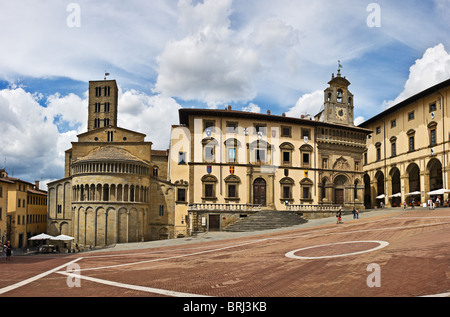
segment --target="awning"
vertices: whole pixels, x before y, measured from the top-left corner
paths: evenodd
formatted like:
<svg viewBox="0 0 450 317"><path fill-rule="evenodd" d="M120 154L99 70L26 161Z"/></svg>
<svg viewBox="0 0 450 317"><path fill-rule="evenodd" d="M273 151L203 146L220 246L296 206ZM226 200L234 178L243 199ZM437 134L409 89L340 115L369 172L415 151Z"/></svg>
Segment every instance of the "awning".
<svg viewBox="0 0 450 317"><path fill-rule="evenodd" d="M376 199L381 199L385 198L385 194L382 194L378 196L377 195Z"/></svg>
<svg viewBox="0 0 450 317"><path fill-rule="evenodd" d="M450 191L450 190L446 189L438 189L440 190L436 190L426 193L429 195L443 195L445 193L449 193Z"/></svg>
<svg viewBox="0 0 450 317"><path fill-rule="evenodd" d="M70 236L64 235L63 234L55 237L52 237L51 240L67 241L73 240L75 238Z"/></svg>
<svg viewBox="0 0 450 317"><path fill-rule="evenodd" d="M389 198L397 197L401 197L401 193L395 193L397 194L390 195Z"/></svg>
<svg viewBox="0 0 450 317"><path fill-rule="evenodd" d="M420 195L420 191L417 191L413 192L405 194L405 196Z"/></svg>
<svg viewBox="0 0 450 317"><path fill-rule="evenodd" d="M40 234L35 236L34 236L28 239L31 240L44 240L53 238L53 236L43 233Z"/></svg>

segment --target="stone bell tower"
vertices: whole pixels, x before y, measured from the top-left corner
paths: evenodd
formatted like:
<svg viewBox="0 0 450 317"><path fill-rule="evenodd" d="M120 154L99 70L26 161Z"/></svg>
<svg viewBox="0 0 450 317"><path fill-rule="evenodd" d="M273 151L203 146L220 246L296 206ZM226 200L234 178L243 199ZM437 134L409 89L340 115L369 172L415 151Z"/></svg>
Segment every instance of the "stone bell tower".
<svg viewBox="0 0 450 317"><path fill-rule="evenodd" d="M332 73L332 78L330 82L328 82L329 86L324 92L324 103L323 112L321 115L321 121L346 125L350 126L354 126L354 117L353 94L348 89L350 83L345 77L342 77L340 66L336 77Z"/></svg>
<svg viewBox="0 0 450 317"><path fill-rule="evenodd" d="M98 128L111 126L116 127L117 125L118 103L118 87L115 80L105 80L98 81L89 81L89 94L88 117L88 132Z"/></svg>

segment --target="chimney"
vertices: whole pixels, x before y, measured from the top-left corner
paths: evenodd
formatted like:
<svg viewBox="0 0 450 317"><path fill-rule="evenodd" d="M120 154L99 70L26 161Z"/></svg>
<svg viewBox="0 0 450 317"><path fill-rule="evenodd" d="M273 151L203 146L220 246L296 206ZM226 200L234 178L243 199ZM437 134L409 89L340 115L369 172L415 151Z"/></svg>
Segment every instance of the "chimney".
<svg viewBox="0 0 450 317"><path fill-rule="evenodd" d="M267 110L267 114L270 115L271 113L271 111L269 110Z"/></svg>
<svg viewBox="0 0 450 317"><path fill-rule="evenodd" d="M40 189L39 188L40 181L39 180L35 180L35 185L36 189Z"/></svg>
<svg viewBox="0 0 450 317"><path fill-rule="evenodd" d="M228 105L228 110L232 110L232 109L231 105Z"/></svg>

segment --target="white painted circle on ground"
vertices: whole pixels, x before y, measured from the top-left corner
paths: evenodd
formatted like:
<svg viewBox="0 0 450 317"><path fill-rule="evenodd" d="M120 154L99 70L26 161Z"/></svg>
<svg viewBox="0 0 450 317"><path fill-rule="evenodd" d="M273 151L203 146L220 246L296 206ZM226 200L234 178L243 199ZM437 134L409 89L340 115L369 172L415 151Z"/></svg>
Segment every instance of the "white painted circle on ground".
<svg viewBox="0 0 450 317"><path fill-rule="evenodd" d="M341 242L329 244L318 245L299 249L286 253L285 256L289 258L305 260L312 259L321 259L341 257L353 255L361 254L378 250L383 248L389 245L389 243L384 241L379 241L373 240L375 241L353 241ZM327 246L339 245L344 244L353 244L356 243L375 243L379 244L378 246L370 249L351 253L340 254L325 256L310 257L304 256L298 256L294 254L298 252L309 249L317 248Z"/></svg>

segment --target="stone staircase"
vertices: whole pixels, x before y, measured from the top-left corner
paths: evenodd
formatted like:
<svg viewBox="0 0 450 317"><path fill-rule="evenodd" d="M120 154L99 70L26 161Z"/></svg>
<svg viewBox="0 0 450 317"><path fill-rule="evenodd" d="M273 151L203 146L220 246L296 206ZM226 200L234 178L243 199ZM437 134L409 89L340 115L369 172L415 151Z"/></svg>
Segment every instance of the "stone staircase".
<svg viewBox="0 0 450 317"><path fill-rule="evenodd" d="M297 213L293 212L283 211L261 211L243 218L238 222L228 226L223 231L234 232L239 232L256 231L274 229L293 226L308 222L307 220L300 217Z"/></svg>

